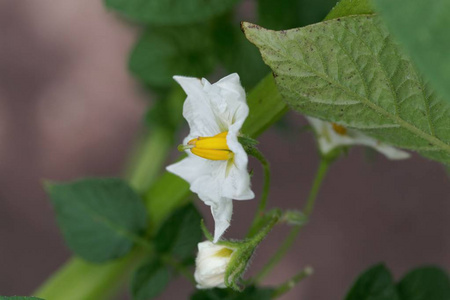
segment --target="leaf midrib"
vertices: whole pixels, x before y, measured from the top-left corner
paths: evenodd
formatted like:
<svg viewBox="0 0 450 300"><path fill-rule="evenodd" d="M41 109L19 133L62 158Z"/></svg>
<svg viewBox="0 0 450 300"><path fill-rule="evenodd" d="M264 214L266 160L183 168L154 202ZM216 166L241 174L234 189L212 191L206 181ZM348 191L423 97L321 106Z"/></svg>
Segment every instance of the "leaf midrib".
<svg viewBox="0 0 450 300"><path fill-rule="evenodd" d="M300 66L307 67L309 71L317 76L330 83L335 85L350 94L353 94L360 102L368 107L373 110L385 116L392 121L396 122L398 125L422 138L438 148L437 150L441 149L450 154L450 145L446 144L436 137L430 135L399 117L390 113L384 109L376 105L368 99L364 97L335 81L330 78L326 74L322 74L307 64L297 60L291 60L287 53L286 49L282 43L278 44L285 50L283 55L286 59L286 61L293 62ZM277 34L278 38L280 36ZM270 30L264 29L270 31Z"/></svg>

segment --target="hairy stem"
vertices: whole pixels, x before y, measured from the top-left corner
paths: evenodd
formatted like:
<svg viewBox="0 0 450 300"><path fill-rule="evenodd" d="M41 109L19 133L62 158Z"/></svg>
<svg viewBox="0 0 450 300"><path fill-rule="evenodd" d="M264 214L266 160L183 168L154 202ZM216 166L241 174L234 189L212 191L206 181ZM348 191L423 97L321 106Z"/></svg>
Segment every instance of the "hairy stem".
<svg viewBox="0 0 450 300"><path fill-rule="evenodd" d="M265 278L269 273L279 262L285 255L294 243L301 229L303 228L304 224L293 226L288 235L276 252L271 258L268 263L264 266L260 273L255 277L255 281L259 282ZM312 186L306 203L304 207L303 211L306 217L310 216L313 210L316 199L322 183L328 170L330 165L330 161L322 157Z"/></svg>

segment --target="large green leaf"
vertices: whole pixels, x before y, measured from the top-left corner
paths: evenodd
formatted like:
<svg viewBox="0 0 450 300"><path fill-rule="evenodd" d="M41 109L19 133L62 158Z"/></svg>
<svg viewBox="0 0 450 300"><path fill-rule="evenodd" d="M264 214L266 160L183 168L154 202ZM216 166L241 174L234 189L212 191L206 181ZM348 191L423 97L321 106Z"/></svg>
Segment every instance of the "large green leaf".
<svg viewBox="0 0 450 300"><path fill-rule="evenodd" d="M164 291L170 280L170 273L168 268L163 264L156 260L154 260L144 264L137 269L134 274L132 279L131 286L131 293L134 300L146 300L151 299L157 297L160 293Z"/></svg>
<svg viewBox="0 0 450 300"><path fill-rule="evenodd" d="M424 82L408 59L393 41L384 26L374 16L351 16L335 19L306 27L285 31L271 31L249 23L244 23L243 28L248 39L259 48L265 61L272 69L278 87L284 99L294 109L303 113L358 129L387 143L408 149L417 151L424 156L445 163L450 163L450 103L437 97Z"/></svg>
<svg viewBox="0 0 450 300"><path fill-rule="evenodd" d="M131 20L149 24L170 25L178 25L198 22L203 21L231 9L238 0L184 0L180 1L168 0L104 0L106 7L117 11Z"/></svg>
<svg viewBox="0 0 450 300"><path fill-rule="evenodd" d="M174 82L172 78L175 75L179 75L204 77L213 70L215 58L213 54L213 45L210 32L208 30L207 26L200 25L186 26L164 27L161 28L150 27L143 33L131 54L129 61L129 67L131 72L142 82L151 86L161 88L170 87Z"/></svg>
<svg viewBox="0 0 450 300"><path fill-rule="evenodd" d="M434 0L430 1L416 0L376 0L375 2L380 10L382 15L386 21L389 28L400 43L401 42L407 52L412 58L421 72L430 80L430 84L440 92L447 101L450 101L450 85L447 80L450 78L450 57L449 53L450 45L450 34L449 36L450 20L449 16L450 8L450 1L446 0Z"/></svg>
<svg viewBox="0 0 450 300"><path fill-rule="evenodd" d="M123 180L111 178L109 179L85 179L65 184L47 184L47 189L53 204L59 226L70 249L83 258L92 262L102 262L123 256L131 250L137 237L145 232L147 225L146 208L138 195Z"/></svg>
<svg viewBox="0 0 450 300"><path fill-rule="evenodd" d="M421 267L423 268L418 268L410 272L398 283L397 287L401 300L450 300L450 280L448 274L444 271L436 267Z"/></svg>
<svg viewBox="0 0 450 300"><path fill-rule="evenodd" d="M392 276L389 270L384 266L384 265L381 264L374 266L360 275L345 298L345 300L399 300L399 299Z"/></svg>
<svg viewBox="0 0 450 300"><path fill-rule="evenodd" d="M191 203L176 210L163 224L155 237L154 242L158 252L171 255L180 260L184 260L194 255L197 248L197 244L202 240L202 231L200 226L201 216L193 204Z"/></svg>

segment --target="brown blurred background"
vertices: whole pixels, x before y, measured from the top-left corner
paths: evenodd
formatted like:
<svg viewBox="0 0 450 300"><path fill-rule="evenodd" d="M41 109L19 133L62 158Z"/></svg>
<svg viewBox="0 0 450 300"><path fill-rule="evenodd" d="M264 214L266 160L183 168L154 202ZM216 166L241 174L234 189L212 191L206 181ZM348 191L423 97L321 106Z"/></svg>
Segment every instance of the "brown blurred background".
<svg viewBox="0 0 450 300"><path fill-rule="evenodd" d="M100 1L0 0L0 291L0 295L29 295L70 256L56 226L50 205L40 185L42 179L66 180L87 176L119 176L141 127L146 101L139 92L138 85L126 71L126 58L138 31L106 11ZM288 257L276 268L266 284L279 284L307 265L314 266L315 274L282 298L318 300L341 299L358 273L377 262L385 262L398 278L411 268L425 264L436 264L450 269L450 182L442 166L416 156L409 161L392 162L379 155L374 163L366 160L362 149L355 148L347 158L342 159L332 167L319 196L313 217ZM261 148L272 164L273 176L270 205L286 208L299 208L306 196L318 162L312 135L282 131L272 128L261 137ZM232 225L226 237L241 238L249 224L248 215L254 212L256 201L236 202ZM260 246L248 274L258 270L287 232L287 227L280 227ZM184 287L163 295L158 299L185 299L193 288L180 278L173 285ZM251 167L255 169L254 190L260 192L261 180L259 165L252 161ZM300 117L293 114L288 119L299 124ZM209 214L207 208L197 201L205 216Z"/></svg>

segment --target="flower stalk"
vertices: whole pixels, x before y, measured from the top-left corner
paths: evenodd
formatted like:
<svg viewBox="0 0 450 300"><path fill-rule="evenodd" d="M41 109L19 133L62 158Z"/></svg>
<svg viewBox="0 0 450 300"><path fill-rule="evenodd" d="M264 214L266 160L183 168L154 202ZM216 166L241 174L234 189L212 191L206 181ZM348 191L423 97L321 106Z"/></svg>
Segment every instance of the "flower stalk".
<svg viewBox="0 0 450 300"><path fill-rule="evenodd" d="M269 261L255 278L254 281L257 282L261 282L279 262L285 255L294 243L300 231L306 223L301 223L298 225L293 226L288 235L276 252L270 259ZM302 212L307 220L313 211L315 203L318 193L332 161L322 157L317 170L315 178L308 197L307 201Z"/></svg>

